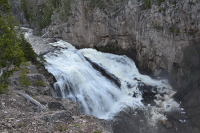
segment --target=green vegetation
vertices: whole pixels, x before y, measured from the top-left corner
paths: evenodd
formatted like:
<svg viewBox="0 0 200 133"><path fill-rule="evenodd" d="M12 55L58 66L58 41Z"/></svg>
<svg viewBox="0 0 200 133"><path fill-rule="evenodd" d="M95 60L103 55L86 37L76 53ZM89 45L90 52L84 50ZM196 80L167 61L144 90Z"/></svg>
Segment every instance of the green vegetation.
<svg viewBox="0 0 200 133"><path fill-rule="evenodd" d="M8 83L7 79L12 75L13 71L14 70L7 70L7 71L2 74L4 75L1 75L0 80L0 94L8 92L7 91Z"/></svg>
<svg viewBox="0 0 200 133"><path fill-rule="evenodd" d="M27 73L29 72L27 66L29 65L27 64L29 63L25 62L21 64L23 65L19 68L21 69L20 80L19 80L21 84L22 85L27 87L31 85L30 81L28 80Z"/></svg>
<svg viewBox="0 0 200 133"><path fill-rule="evenodd" d="M0 50L1 48L0 57L0 67L4 67L8 64L11 64L19 66L23 60L24 55L23 51L20 46L18 39L14 30L14 26L13 26L10 18L11 16L10 14L6 16L1 16L0 19Z"/></svg>
<svg viewBox="0 0 200 133"><path fill-rule="evenodd" d="M101 131L95 131L92 133L101 133Z"/></svg>
<svg viewBox="0 0 200 133"><path fill-rule="evenodd" d="M151 7L151 0L145 0L145 7L148 9L152 8Z"/></svg>
<svg viewBox="0 0 200 133"><path fill-rule="evenodd" d="M36 86L45 86L46 85L45 82L41 81L43 80L37 80L39 81L35 81L34 84Z"/></svg>
<svg viewBox="0 0 200 133"><path fill-rule="evenodd" d="M28 43L26 39L25 39L23 34L21 34L19 40L20 47L22 48L24 55L24 56L26 60L27 61L31 61L35 63L37 63L36 57L37 58L36 54L35 54L31 45L29 42Z"/></svg>
<svg viewBox="0 0 200 133"><path fill-rule="evenodd" d="M40 22L39 20L39 28L42 29L49 25L51 22L51 16L53 11L52 10L52 9L44 5L43 4L44 8L42 12L41 11L42 18Z"/></svg>
<svg viewBox="0 0 200 133"><path fill-rule="evenodd" d="M196 32L197 34L198 30L192 29L191 28L188 32L188 34L192 36L193 34L194 36Z"/></svg>
<svg viewBox="0 0 200 133"><path fill-rule="evenodd" d="M75 124L72 126L76 127L80 127L80 125L79 124Z"/></svg>
<svg viewBox="0 0 200 133"><path fill-rule="evenodd" d="M105 8L105 4L103 0L90 0L90 4L89 2L90 7L97 7L101 9L104 9Z"/></svg>
<svg viewBox="0 0 200 133"><path fill-rule="evenodd" d="M66 17L72 15L71 10L71 4L72 0L63 0L63 2L64 14L62 14Z"/></svg>
<svg viewBox="0 0 200 133"><path fill-rule="evenodd" d="M157 11L161 12L165 12L166 10L166 8L161 8Z"/></svg>
<svg viewBox="0 0 200 133"><path fill-rule="evenodd" d="M181 34L180 33L180 30L176 27L177 28L173 27L169 27L169 31L174 34L177 35Z"/></svg>
<svg viewBox="0 0 200 133"><path fill-rule="evenodd" d="M0 3L0 10L1 16L2 14L5 15L7 14L10 13L10 6L7 0L1 0Z"/></svg>
<svg viewBox="0 0 200 133"><path fill-rule="evenodd" d="M33 61L34 59L36 62L36 57L32 49L31 45L26 42L22 34L19 38L14 28L13 21L14 19L10 12L10 6L7 0L1 0L0 3L0 50L1 48L0 55L0 70L2 73L2 75L0 75L0 93L2 93L6 92L6 88L8 87L8 83L7 79L11 76L14 70L12 66L14 66L19 67L21 63L25 62L29 60ZM22 71L21 77L25 79L25 71ZM27 84L28 86L28 82L23 84Z"/></svg>
<svg viewBox="0 0 200 133"><path fill-rule="evenodd" d="M31 22L40 29L42 29L49 25L51 22L51 16L53 11L51 7L50 8L48 4L43 3L39 6L36 6L36 2L35 4L34 1L21 0L21 8L27 21Z"/></svg>
<svg viewBox="0 0 200 133"><path fill-rule="evenodd" d="M61 0L49 0L51 4L52 4L54 8L59 8L61 6L62 2Z"/></svg>
<svg viewBox="0 0 200 133"><path fill-rule="evenodd" d="M193 25L196 23L194 22L190 23Z"/></svg>
<svg viewBox="0 0 200 133"><path fill-rule="evenodd" d="M30 15L28 7L28 2L25 0L21 0L21 8L23 12L25 17L27 20L28 22L30 18L30 17L29 13Z"/></svg>
<svg viewBox="0 0 200 133"><path fill-rule="evenodd" d="M61 131L59 132L66 131L67 130L67 126L65 125L58 124L57 126L56 124L56 128L55 126L56 130Z"/></svg>
<svg viewBox="0 0 200 133"><path fill-rule="evenodd" d="M195 5L195 3L190 1L189 4L190 5Z"/></svg>
<svg viewBox="0 0 200 133"><path fill-rule="evenodd" d="M141 10L144 10L152 8L151 7L151 0L145 0L143 5L141 6Z"/></svg>
<svg viewBox="0 0 200 133"><path fill-rule="evenodd" d="M172 33L174 33L175 29L174 27L169 27L169 31Z"/></svg>
<svg viewBox="0 0 200 133"><path fill-rule="evenodd" d="M38 28L39 28L38 34L39 33L40 33L42 29L48 26L51 22L51 18L54 13L56 13L60 18L60 20L62 20L66 21L68 16L72 15L71 12L71 0L45 0L40 3L40 5L34 1L21 0L21 8L23 12L25 17L30 24Z"/></svg>
<svg viewBox="0 0 200 133"><path fill-rule="evenodd" d="M176 35L179 35L180 34L180 30L175 30Z"/></svg>
<svg viewBox="0 0 200 133"><path fill-rule="evenodd" d="M157 25L153 27L158 30L162 30L164 28L162 27Z"/></svg>

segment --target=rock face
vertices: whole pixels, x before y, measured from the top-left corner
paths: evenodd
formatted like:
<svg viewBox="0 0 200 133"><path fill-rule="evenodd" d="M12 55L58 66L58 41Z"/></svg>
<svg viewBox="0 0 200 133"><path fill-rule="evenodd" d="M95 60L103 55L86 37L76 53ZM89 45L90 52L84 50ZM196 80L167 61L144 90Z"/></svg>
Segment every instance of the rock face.
<svg viewBox="0 0 200 133"><path fill-rule="evenodd" d="M128 0L112 0L108 2L104 0L100 0L99 4L96 0L88 0L84 1L78 0L74 0L68 3L69 9L69 14L61 17L61 12L56 9L65 10L61 8L65 5L61 1L56 8L55 6L51 15L51 21L47 27L42 32L44 37L52 37L61 38L79 47L83 47L104 46L108 44L117 45L124 49L136 48L137 58L139 61L141 67L150 70L156 74L161 70L171 71L173 64L182 65L181 63L183 56L183 49L191 43L191 41L199 38L200 24L200 2L196 0L181 0L177 1L171 0L166 1L164 0L150 1L148 4L148 0L140 0L136 1ZM46 2L38 0L33 3L35 7L40 6ZM29 20L30 26L37 26L34 21Z"/></svg>

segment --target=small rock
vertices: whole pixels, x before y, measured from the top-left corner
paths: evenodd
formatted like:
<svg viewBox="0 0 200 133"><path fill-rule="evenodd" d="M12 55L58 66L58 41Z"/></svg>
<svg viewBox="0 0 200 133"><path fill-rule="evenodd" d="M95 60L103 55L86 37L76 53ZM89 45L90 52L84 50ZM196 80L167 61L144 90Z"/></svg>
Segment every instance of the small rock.
<svg viewBox="0 0 200 133"><path fill-rule="evenodd" d="M63 105L61 103L57 102L49 102L48 105L49 108L60 109L64 110L65 109Z"/></svg>
<svg viewBox="0 0 200 133"><path fill-rule="evenodd" d="M170 121L166 120L162 120L163 125L167 128L172 128L173 126L173 125Z"/></svg>

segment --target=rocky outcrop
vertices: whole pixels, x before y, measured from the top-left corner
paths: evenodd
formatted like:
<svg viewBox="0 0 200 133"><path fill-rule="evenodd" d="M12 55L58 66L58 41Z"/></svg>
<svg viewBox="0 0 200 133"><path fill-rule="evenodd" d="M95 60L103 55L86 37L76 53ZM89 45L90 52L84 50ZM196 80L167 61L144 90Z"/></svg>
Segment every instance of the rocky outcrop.
<svg viewBox="0 0 200 133"><path fill-rule="evenodd" d="M98 119L92 116L88 115L82 115L76 114L76 111L69 109L71 105L71 108L80 111L77 107L77 103L72 103L69 99L66 105L66 98L64 101L51 97L43 95L31 96L33 97L43 104L51 104L51 108L46 111L42 111L36 106L31 103L19 95L11 91L7 94L1 94L0 111L0 116L1 120L0 125L0 132L5 133L12 132L16 132L25 133L30 132L45 133L43 132L52 133L61 133L59 132L74 133L84 132L88 133L91 132L113 133L110 125L107 121ZM56 106L52 106L52 102L56 103L60 103L65 108L61 109Z"/></svg>

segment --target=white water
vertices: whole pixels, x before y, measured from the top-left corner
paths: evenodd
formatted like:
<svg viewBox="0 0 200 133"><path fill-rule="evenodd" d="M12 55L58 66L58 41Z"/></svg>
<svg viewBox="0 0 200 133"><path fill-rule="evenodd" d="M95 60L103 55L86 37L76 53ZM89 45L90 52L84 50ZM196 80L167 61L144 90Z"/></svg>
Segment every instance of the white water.
<svg viewBox="0 0 200 133"><path fill-rule="evenodd" d="M178 107L178 104L171 98L174 93L170 85L166 81L162 80L152 80L149 76L141 75L136 67L134 62L126 56L122 56L106 53L99 52L93 49L85 49L77 50L71 44L61 41L55 43L51 43L51 45L63 47L59 49L44 56L47 62L46 67L50 73L54 75L57 81L54 85L54 89L61 90L61 94L63 98L69 98L75 101L79 102L82 108L82 112L86 114L91 114L99 118L107 119L112 118L113 115L121 110L126 107L138 108L142 108L145 110L150 110L150 114L153 121L160 119L164 119L164 115L161 114L164 112L169 111ZM158 90L159 94L157 93L156 106L151 106L145 107L141 101L142 99L141 93L137 86L142 82L148 85L155 86ZM95 70L89 62L84 58L86 57L92 62L93 62L105 70L109 73L115 75L122 85L119 87L101 74L99 71ZM159 95L163 93L164 96ZM131 97L134 95L135 93L135 97Z"/></svg>
<svg viewBox="0 0 200 133"><path fill-rule="evenodd" d="M149 76L141 75L136 67L134 62L126 56L122 56L106 53L99 52L93 49L85 49L77 50L75 47L68 43L63 41L59 41L54 43L49 43L44 39L39 37L35 37L30 31L25 33L25 36L32 45L36 53L45 53L54 47L58 49L45 55L45 58L47 62L45 65L48 71L54 75L57 81L54 85L54 87L58 95L62 97L71 99L80 103L82 109L82 113L89 114L93 115L99 118L108 119L110 118L121 110L127 107L130 107L135 109L139 108L147 112L150 124L154 124L158 120L165 119L164 113L178 108L179 105L175 102L174 102L172 97L175 92L174 92L169 84L164 80L152 80ZM150 105L146 106L141 102L142 98L142 93L138 87L141 82L147 85L150 85L157 89L158 93L155 100L156 105L152 106ZM100 72L93 68L90 62L95 63L99 67L103 69L109 74L113 76L120 82L121 86L119 87L113 82L104 76ZM89 63L85 57L90 61Z"/></svg>

